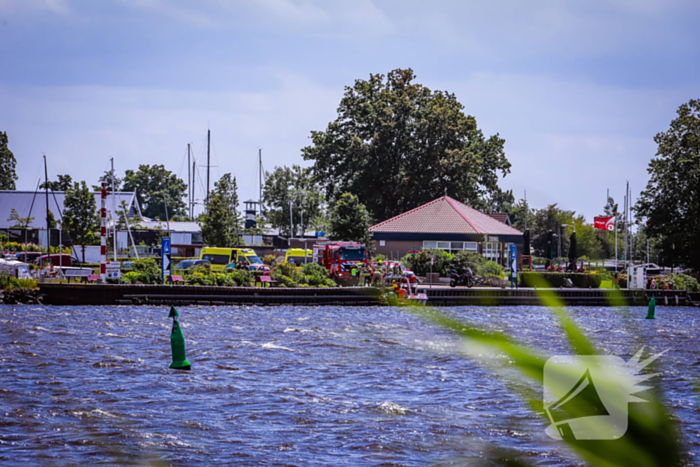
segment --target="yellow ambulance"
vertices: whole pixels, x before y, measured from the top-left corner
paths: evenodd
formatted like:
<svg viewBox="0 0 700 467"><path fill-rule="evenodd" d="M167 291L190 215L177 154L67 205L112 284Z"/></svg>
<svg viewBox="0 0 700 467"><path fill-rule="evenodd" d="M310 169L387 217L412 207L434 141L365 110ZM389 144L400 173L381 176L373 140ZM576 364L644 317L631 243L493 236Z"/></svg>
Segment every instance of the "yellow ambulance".
<svg viewBox="0 0 700 467"><path fill-rule="evenodd" d="M247 265L254 265L263 264L262 262L256 254L254 250L245 248L228 248L206 247L201 250L200 259L209 261L212 271L221 271L230 263L237 263L242 260Z"/></svg>

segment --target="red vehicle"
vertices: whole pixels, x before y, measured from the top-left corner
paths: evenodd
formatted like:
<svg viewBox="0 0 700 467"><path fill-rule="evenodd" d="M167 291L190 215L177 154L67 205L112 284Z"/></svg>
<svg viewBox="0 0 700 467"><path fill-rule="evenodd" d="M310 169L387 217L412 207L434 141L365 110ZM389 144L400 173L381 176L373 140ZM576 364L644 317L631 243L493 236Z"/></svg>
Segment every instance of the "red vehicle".
<svg viewBox="0 0 700 467"><path fill-rule="evenodd" d="M72 259L70 254L53 254L49 255L44 255L39 257L34 260L34 265L41 267L47 265L50 261L53 266L72 266Z"/></svg>
<svg viewBox="0 0 700 467"><path fill-rule="evenodd" d="M368 265L368 254L365 245L355 242L327 242L314 245L312 260L316 262L327 269L332 280L339 284L357 285L359 282L359 276L352 276L352 270L357 268L360 264Z"/></svg>

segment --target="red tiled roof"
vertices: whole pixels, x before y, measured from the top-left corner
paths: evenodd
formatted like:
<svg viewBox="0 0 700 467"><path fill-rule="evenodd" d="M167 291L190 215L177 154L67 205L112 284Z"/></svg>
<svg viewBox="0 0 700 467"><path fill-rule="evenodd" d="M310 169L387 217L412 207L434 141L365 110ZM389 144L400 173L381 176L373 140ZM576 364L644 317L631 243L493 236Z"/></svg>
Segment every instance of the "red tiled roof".
<svg viewBox="0 0 700 467"><path fill-rule="evenodd" d="M504 213L490 213L489 216L499 221L499 222L506 223L506 221L508 218L508 214Z"/></svg>
<svg viewBox="0 0 700 467"><path fill-rule="evenodd" d="M445 196L373 226L369 230L373 232L433 233L487 234L492 235L523 235L521 232L494 218L449 197Z"/></svg>

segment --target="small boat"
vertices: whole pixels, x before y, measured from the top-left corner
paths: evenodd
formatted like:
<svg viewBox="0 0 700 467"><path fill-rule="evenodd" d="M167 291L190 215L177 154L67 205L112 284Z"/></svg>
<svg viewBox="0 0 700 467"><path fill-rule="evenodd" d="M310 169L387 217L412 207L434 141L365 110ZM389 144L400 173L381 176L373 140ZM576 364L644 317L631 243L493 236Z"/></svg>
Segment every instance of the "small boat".
<svg viewBox="0 0 700 467"><path fill-rule="evenodd" d="M386 295L386 299L389 304L393 306L413 306L426 305L428 298L427 294L418 292L412 288L408 278L404 278L402 281L395 283L395 287Z"/></svg>

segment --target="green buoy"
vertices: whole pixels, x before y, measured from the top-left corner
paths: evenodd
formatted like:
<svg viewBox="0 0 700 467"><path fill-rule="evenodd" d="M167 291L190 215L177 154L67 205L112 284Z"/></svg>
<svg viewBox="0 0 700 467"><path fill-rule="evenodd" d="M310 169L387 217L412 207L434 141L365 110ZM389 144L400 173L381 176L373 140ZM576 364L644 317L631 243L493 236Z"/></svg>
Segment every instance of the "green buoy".
<svg viewBox="0 0 700 467"><path fill-rule="evenodd" d="M655 297L652 296L651 300L649 302L648 309L648 313L646 317L646 319L655 319Z"/></svg>
<svg viewBox="0 0 700 467"><path fill-rule="evenodd" d="M169 367L171 369L191 370L191 365L186 358L185 343L184 336L178 321L179 314L175 308L172 305L170 311L168 318L173 318L173 326L171 332L171 342L172 356L173 360Z"/></svg>

